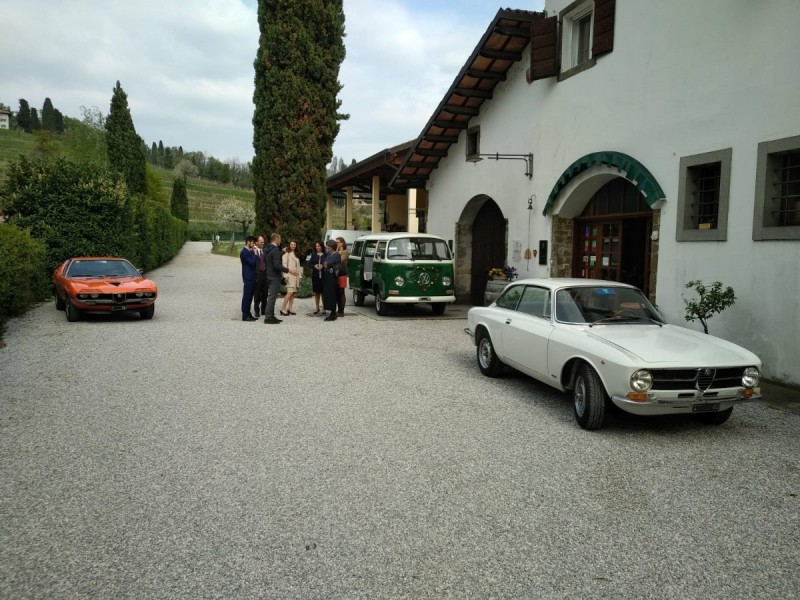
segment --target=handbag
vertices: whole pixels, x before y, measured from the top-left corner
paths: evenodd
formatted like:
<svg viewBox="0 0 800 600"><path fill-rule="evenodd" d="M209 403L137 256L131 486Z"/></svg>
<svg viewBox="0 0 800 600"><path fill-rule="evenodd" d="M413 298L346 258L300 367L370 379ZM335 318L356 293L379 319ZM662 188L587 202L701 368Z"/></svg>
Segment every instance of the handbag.
<svg viewBox="0 0 800 600"><path fill-rule="evenodd" d="M283 286L287 286L287 279L286 277L282 277L281 281L281 285Z"/></svg>

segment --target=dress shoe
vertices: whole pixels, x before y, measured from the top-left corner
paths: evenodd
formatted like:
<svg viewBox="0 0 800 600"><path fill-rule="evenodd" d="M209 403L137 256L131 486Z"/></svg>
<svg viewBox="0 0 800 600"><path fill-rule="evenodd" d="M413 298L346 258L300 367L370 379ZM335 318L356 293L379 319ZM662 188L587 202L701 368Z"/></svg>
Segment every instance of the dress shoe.
<svg viewBox="0 0 800 600"><path fill-rule="evenodd" d="M258 307L256 307L254 311L256 319L260 317L260 311Z"/></svg>
<svg viewBox="0 0 800 600"><path fill-rule="evenodd" d="M282 321L277 319L275 316L269 316L265 317L264 322L266 324L278 324L282 323Z"/></svg>
<svg viewBox="0 0 800 600"><path fill-rule="evenodd" d="M281 316L285 316L283 317L289 316L290 313L287 313L281 310L279 312Z"/></svg>
<svg viewBox="0 0 800 600"><path fill-rule="evenodd" d="M247 315L242 317L242 321L255 321L257 320L254 316L250 315Z"/></svg>
<svg viewBox="0 0 800 600"><path fill-rule="evenodd" d="M291 315L296 315L296 313L291 311L288 311L288 314Z"/></svg>
<svg viewBox="0 0 800 600"><path fill-rule="evenodd" d="M331 314L324 319L324 321L333 321L337 319L337 318L336 314L332 312Z"/></svg>

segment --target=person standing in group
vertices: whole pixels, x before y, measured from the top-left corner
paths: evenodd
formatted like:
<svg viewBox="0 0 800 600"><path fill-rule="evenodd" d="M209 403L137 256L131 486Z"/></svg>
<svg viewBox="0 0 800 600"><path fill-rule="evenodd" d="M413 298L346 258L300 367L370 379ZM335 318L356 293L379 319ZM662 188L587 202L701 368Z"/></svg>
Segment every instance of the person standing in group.
<svg viewBox="0 0 800 600"><path fill-rule="evenodd" d="M268 293L266 274L266 265L264 248L265 242L265 235L259 234L256 239L255 246L258 259L256 270L256 280L254 296L254 308L255 318L258 318L261 314L265 312Z"/></svg>
<svg viewBox="0 0 800 600"><path fill-rule="evenodd" d="M289 274L286 278L286 291L280 311L281 316L297 315L292 311L295 296L299 288L302 272L300 268L300 260L296 253L297 249L297 242L293 240L288 244L282 257L282 261L283 267L289 268ZM291 275L292 270L298 275Z"/></svg>
<svg viewBox="0 0 800 600"><path fill-rule="evenodd" d="M313 250L309 256L308 263L311 270L312 284L312 291L314 296L315 308L314 314L320 313L320 303L323 293L323 274L325 251L322 242L315 242Z"/></svg>
<svg viewBox="0 0 800 600"><path fill-rule="evenodd" d="M336 237L337 247L337 251L340 255L341 260L338 273L338 294L337 303L338 305L337 316L344 316L344 310L346 302L346 294L348 275L347 269L349 254L346 241L341 237Z"/></svg>
<svg viewBox="0 0 800 600"><path fill-rule="evenodd" d="M280 246L281 238L280 234L274 232L270 236L270 243L266 251L265 261L266 263L266 274L268 289L268 296L264 316L264 324L279 324L283 322L274 316L274 309L284 272L294 275L298 275L298 272L282 265L282 252Z"/></svg>
<svg viewBox="0 0 800 600"><path fill-rule="evenodd" d="M341 261L341 257L336 250L337 243L333 240L326 241L327 249L323 264L323 286L324 306L325 310L330 312L324 321L331 321L336 320L337 316L336 312L338 296L338 267Z"/></svg>
<svg viewBox="0 0 800 600"><path fill-rule="evenodd" d="M247 236L245 244L240 253L240 259L242 267L243 293L241 304L242 321L256 321L257 319L251 314L250 309L252 303L256 281L257 256L255 250L255 242L256 238L253 236Z"/></svg>

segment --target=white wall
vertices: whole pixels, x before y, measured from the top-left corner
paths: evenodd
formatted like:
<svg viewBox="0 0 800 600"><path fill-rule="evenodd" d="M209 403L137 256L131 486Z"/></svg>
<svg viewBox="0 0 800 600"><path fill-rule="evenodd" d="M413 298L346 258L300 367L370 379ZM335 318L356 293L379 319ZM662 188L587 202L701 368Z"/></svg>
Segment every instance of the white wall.
<svg viewBox="0 0 800 600"><path fill-rule="evenodd" d="M551 189L568 165L586 154L606 150L622 152L638 160L651 172L667 195L662 208L656 296L659 305L671 322L700 329L684 321L683 286L690 279L719 280L735 289L737 304L710 320L710 332L750 348L762 358L766 374L773 379L800 385L800 324L800 241L752 241L757 144L764 141L800 135L800 79L797 75L797 58L800 54L800 1L772 0L768 3L727 0L671 0L667 2L617 0L614 51L598 58L596 66L560 82L553 78L526 84L527 52L470 125L481 124L481 152L534 153L534 179L524 177L524 162L483 160L475 165L465 162L465 133L434 172L430 182L429 231L452 240L453 227L467 201L479 193L491 196L509 220L509 240L518 239L528 246L528 196L536 194L530 248L550 237L550 222L541 213ZM680 157L729 148L733 148L727 242L679 242L675 241ZM509 259L524 275L547 276L547 268L531 262L530 271ZM569 4L569 0L550 0L544 8L553 15Z"/></svg>

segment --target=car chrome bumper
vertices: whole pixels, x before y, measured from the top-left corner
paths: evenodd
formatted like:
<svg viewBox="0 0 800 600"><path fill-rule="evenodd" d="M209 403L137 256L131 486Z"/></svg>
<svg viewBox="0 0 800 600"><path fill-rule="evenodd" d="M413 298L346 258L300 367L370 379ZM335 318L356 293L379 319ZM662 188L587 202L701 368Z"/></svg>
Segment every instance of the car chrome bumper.
<svg viewBox="0 0 800 600"><path fill-rule="evenodd" d="M697 391L693 397L683 396L678 397L676 393L672 393L668 396L656 393L651 393L646 401L634 401L625 396L615 395L610 399L616 406L630 413L640 415L664 415L671 414L713 412L726 409L736 405L761 400L760 388L754 388L754 393L750 396L743 396L744 389L734 390L721 390L715 395L706 395Z"/></svg>
<svg viewBox="0 0 800 600"><path fill-rule="evenodd" d="M397 303L401 304L410 303L419 303L423 302L440 303L454 303L456 300L455 296L395 296L391 295L381 299L383 300L381 301L387 304Z"/></svg>

